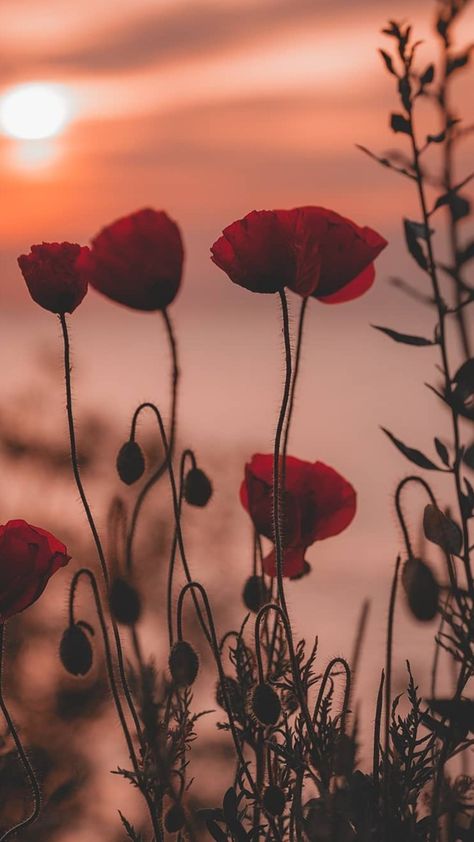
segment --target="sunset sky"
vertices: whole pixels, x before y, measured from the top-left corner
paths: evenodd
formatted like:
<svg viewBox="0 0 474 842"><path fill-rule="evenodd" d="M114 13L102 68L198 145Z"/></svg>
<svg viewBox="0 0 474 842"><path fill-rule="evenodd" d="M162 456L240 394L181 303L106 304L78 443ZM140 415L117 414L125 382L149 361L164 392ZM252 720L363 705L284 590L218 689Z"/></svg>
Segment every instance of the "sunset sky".
<svg viewBox="0 0 474 842"><path fill-rule="evenodd" d="M7 362L2 371L4 395L12 395L29 383L41 348L60 353L55 318L32 304L15 261L32 243L65 239L85 244L105 224L144 205L166 210L181 225L187 253L183 288L171 311L180 335L183 368L182 429L204 448L212 442L214 455L225 466L225 453L270 451L282 379L281 345L276 301L235 287L209 260L209 248L224 226L253 209L312 204L326 206L380 231L390 244L377 263L376 286L366 297L342 307L311 306L294 438L295 456L326 461L349 478L359 491L359 517L349 532L315 549L315 583L342 588L342 571L353 587L347 615L352 626L363 595L378 581L387 584L399 543L393 515L393 488L408 466L377 429L383 423L415 447L424 443L431 456L433 436L447 433L446 420L422 383L434 378L435 350L399 348L369 327L371 322L418 334L431 330L433 314L408 300L387 281L395 273L424 284L403 246L401 216L418 217L413 185L376 165L354 147L357 142L379 152L405 144L388 129L389 113L398 109L392 80L384 69L376 48L389 43L380 31L388 18L412 20L421 39L420 60L427 64L437 54L438 44L430 32L435 4L427 0L120 0L0 0L0 98L19 83L44 82L60 85L71 109L71 121L60 135L45 141L22 141L0 134L1 211L0 353ZM100 400L123 431L137 402L167 393L168 358L154 357L164 338L155 317L126 311L91 292L72 319L79 410ZM472 122L472 70L459 75L457 94L466 122ZM230 460L223 496L236 502L243 467ZM474 8L457 27L460 47L474 38ZM13 506L26 499L24 488L8 498L3 487L6 515L14 517ZM386 590L376 619L376 645L383 642ZM468 173L473 139L462 147L459 175ZM316 595L322 623L331 623L331 603ZM61 373L51 399L52 412L62 411ZM313 617L314 603L304 588L301 616ZM438 130L437 116L424 110L427 128ZM336 646L343 646L343 630L336 629ZM236 563L241 544L229 553ZM241 530L248 523L239 509Z"/></svg>

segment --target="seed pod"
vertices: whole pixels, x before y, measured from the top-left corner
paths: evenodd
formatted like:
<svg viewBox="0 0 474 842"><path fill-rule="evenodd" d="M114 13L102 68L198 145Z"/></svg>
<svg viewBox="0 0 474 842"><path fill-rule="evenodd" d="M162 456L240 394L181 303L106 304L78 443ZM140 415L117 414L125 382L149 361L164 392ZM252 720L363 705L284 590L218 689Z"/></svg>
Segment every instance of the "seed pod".
<svg viewBox="0 0 474 842"><path fill-rule="evenodd" d="M193 647L186 641L178 641L172 647L169 658L169 667L171 675L176 686L181 687L189 686L193 684L197 676L199 668L199 658Z"/></svg>
<svg viewBox="0 0 474 842"><path fill-rule="evenodd" d="M82 676L87 674L92 666L93 656L92 647L88 636L80 624L71 624L64 632L61 639L59 651L60 659L66 671L75 676Z"/></svg>
<svg viewBox="0 0 474 842"><path fill-rule="evenodd" d="M263 806L268 813L273 816L281 816L284 812L286 800L284 793L281 788L275 785L269 785L265 790L262 801Z"/></svg>
<svg viewBox="0 0 474 842"><path fill-rule="evenodd" d="M141 602L140 597L136 589L130 585L127 581L121 578L116 578L112 583L109 596L110 608L113 615L118 622L124 625L131 626L137 622L141 614Z"/></svg>
<svg viewBox="0 0 474 842"><path fill-rule="evenodd" d="M199 507L204 507L208 502L212 495L212 486L210 481L204 472L200 469L196 467L190 469L185 478L183 494L185 499L188 504Z"/></svg>
<svg viewBox="0 0 474 842"><path fill-rule="evenodd" d="M247 609L255 613L257 613L262 606L265 605L268 599L268 594L262 577L256 575L252 575L247 580L244 586L243 593L243 601Z"/></svg>
<svg viewBox="0 0 474 842"><path fill-rule="evenodd" d="M164 819L164 825L167 832L172 833L177 833L185 826L185 814L181 804L174 804L166 813Z"/></svg>
<svg viewBox="0 0 474 842"><path fill-rule="evenodd" d="M145 462L142 450L136 441L129 439L121 448L117 456L116 465L118 473L120 478L125 484L130 485L140 479L145 470Z"/></svg>
<svg viewBox="0 0 474 842"><path fill-rule="evenodd" d="M424 622L433 620L438 611L439 603L439 586L432 571L428 565L419 558L409 558L405 563L402 574L402 582L407 596L409 608L416 619Z"/></svg>
<svg viewBox="0 0 474 842"><path fill-rule="evenodd" d="M278 695L268 682L262 682L255 686L251 692L250 705L251 711L259 723L263 726L273 726L277 724L281 714L281 704Z"/></svg>

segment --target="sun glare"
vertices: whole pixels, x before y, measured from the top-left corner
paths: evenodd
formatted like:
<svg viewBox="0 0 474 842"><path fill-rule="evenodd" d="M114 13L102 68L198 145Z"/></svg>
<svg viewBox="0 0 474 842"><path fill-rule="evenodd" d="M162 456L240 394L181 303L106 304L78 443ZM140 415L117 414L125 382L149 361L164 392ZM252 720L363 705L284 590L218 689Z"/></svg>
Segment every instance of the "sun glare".
<svg viewBox="0 0 474 842"><path fill-rule="evenodd" d="M58 135L67 123L71 115L71 102L64 88L58 85L43 83L30 83L17 86L6 92L0 100L0 125L3 132L11 137L23 140L40 140Z"/></svg>

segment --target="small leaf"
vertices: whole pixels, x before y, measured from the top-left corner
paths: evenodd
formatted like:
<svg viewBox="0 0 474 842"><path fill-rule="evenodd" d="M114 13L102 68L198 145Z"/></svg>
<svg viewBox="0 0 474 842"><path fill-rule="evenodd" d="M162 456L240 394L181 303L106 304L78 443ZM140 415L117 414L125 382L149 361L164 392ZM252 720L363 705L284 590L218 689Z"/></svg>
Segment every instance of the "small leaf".
<svg viewBox="0 0 474 842"><path fill-rule="evenodd" d="M458 525L433 504L428 504L424 509L423 524L424 532L427 539L439 546L449 554L459 555L462 548L462 533Z"/></svg>
<svg viewBox="0 0 474 842"><path fill-rule="evenodd" d="M233 822L237 821L237 797L234 789L231 786L226 792L223 799L223 810L225 819L228 825L232 824Z"/></svg>
<svg viewBox="0 0 474 842"><path fill-rule="evenodd" d="M379 48L379 52L384 62L387 69L391 74L396 76L397 74L394 68L392 59L390 55L385 51Z"/></svg>
<svg viewBox="0 0 474 842"><path fill-rule="evenodd" d="M467 246L458 253L458 260L461 266L470 260L474 258L474 240L472 240Z"/></svg>
<svg viewBox="0 0 474 842"><path fill-rule="evenodd" d="M466 465L470 468L474 470L474 441L465 450L463 456L463 460Z"/></svg>
<svg viewBox="0 0 474 842"><path fill-rule="evenodd" d="M435 72L434 64L430 64L426 69L420 78L420 83L421 81L422 86L429 84L433 81Z"/></svg>
<svg viewBox="0 0 474 842"><path fill-rule="evenodd" d="M206 823L209 832L213 839L217 842L228 842L228 837L226 833L221 829L213 819L208 819Z"/></svg>
<svg viewBox="0 0 474 842"><path fill-rule="evenodd" d="M426 339L426 338L417 336L400 333L392 329L376 325L370 325L374 328L384 333L397 342L407 344L413 346L432 346L436 344L433 340Z"/></svg>
<svg viewBox="0 0 474 842"><path fill-rule="evenodd" d="M407 459L420 467L430 470L439 470L441 469L437 466L420 451L416 449L407 446L393 435L390 431L383 427L381 427L384 433L390 438L393 443Z"/></svg>
<svg viewBox="0 0 474 842"><path fill-rule="evenodd" d="M411 88L409 80L407 77L403 77L403 78L399 80L398 86L399 92L404 108L409 112L411 108Z"/></svg>
<svg viewBox="0 0 474 842"><path fill-rule="evenodd" d="M409 135L411 131L410 122L403 115L396 113L392 113L391 116L390 123L392 130L396 133L404 133Z"/></svg>
<svg viewBox="0 0 474 842"><path fill-rule="evenodd" d="M446 73L449 75L455 71L467 65L469 58L470 52L470 48L463 53L462 53L457 56L453 56L448 60Z"/></svg>
<svg viewBox="0 0 474 842"><path fill-rule="evenodd" d="M133 842L143 842L143 839L140 833L138 835L133 826L132 826L121 812L119 809L119 814L123 825L126 832L129 838Z"/></svg>
<svg viewBox="0 0 474 842"><path fill-rule="evenodd" d="M432 134L427 135L426 140L427 143L442 143L445 139L446 135L446 131L445 130L435 135L430 135Z"/></svg>
<svg viewBox="0 0 474 842"><path fill-rule="evenodd" d="M435 447L440 458L443 463L449 468L449 453L445 445L436 437L435 437L434 441Z"/></svg>
<svg viewBox="0 0 474 842"><path fill-rule="evenodd" d="M418 241L418 238L415 227L418 223L414 223L407 219L404 219L404 230L407 247L410 253L420 268L426 271L428 270L428 261Z"/></svg>

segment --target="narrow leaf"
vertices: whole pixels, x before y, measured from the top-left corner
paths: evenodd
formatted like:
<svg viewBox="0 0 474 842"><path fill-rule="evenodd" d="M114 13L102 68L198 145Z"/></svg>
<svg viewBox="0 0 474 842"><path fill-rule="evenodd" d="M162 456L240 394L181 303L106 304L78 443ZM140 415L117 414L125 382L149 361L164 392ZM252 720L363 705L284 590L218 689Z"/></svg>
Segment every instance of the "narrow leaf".
<svg viewBox="0 0 474 842"><path fill-rule="evenodd" d="M430 64L426 69L420 78L420 81L423 86L429 84L433 81L434 77L435 69L433 64Z"/></svg>
<svg viewBox="0 0 474 842"><path fill-rule="evenodd" d="M383 431L406 458L420 467L430 470L439 470L441 469L437 466L420 451L416 449L407 446L393 435L390 431L383 427L380 427Z"/></svg>
<svg viewBox="0 0 474 842"><path fill-rule="evenodd" d="M417 336L400 333L389 328L376 325L370 325L374 328L384 333L397 342L407 344L413 346L432 346L436 344L433 340L426 339L426 338Z"/></svg>
<svg viewBox="0 0 474 842"><path fill-rule="evenodd" d="M449 75L455 71L467 65L469 60L470 48L463 53L459 54L458 56L454 56L449 59L447 65L447 75Z"/></svg>
<svg viewBox="0 0 474 842"><path fill-rule="evenodd" d="M418 240L413 224L410 220L406 219L404 221L404 230L407 247L410 253L420 268L426 271L428 270L428 264L427 259Z"/></svg>
<svg viewBox="0 0 474 842"><path fill-rule="evenodd" d="M428 540L444 549L447 553L459 555L462 548L462 533L458 525L433 504L428 504L424 509L423 526L425 535Z"/></svg>
<svg viewBox="0 0 474 842"><path fill-rule="evenodd" d="M379 48L379 52L384 62L387 69L391 74L396 76L397 74L394 68L392 59L390 55L385 51Z"/></svg>
<svg viewBox="0 0 474 842"><path fill-rule="evenodd" d="M392 129L395 133L404 133L409 135L411 130L410 123L403 115L396 113L392 113L390 120L390 125Z"/></svg>
<svg viewBox="0 0 474 842"><path fill-rule="evenodd" d="M449 454L448 450L444 444L435 436L434 441L435 447L440 458L443 463L449 468Z"/></svg>

